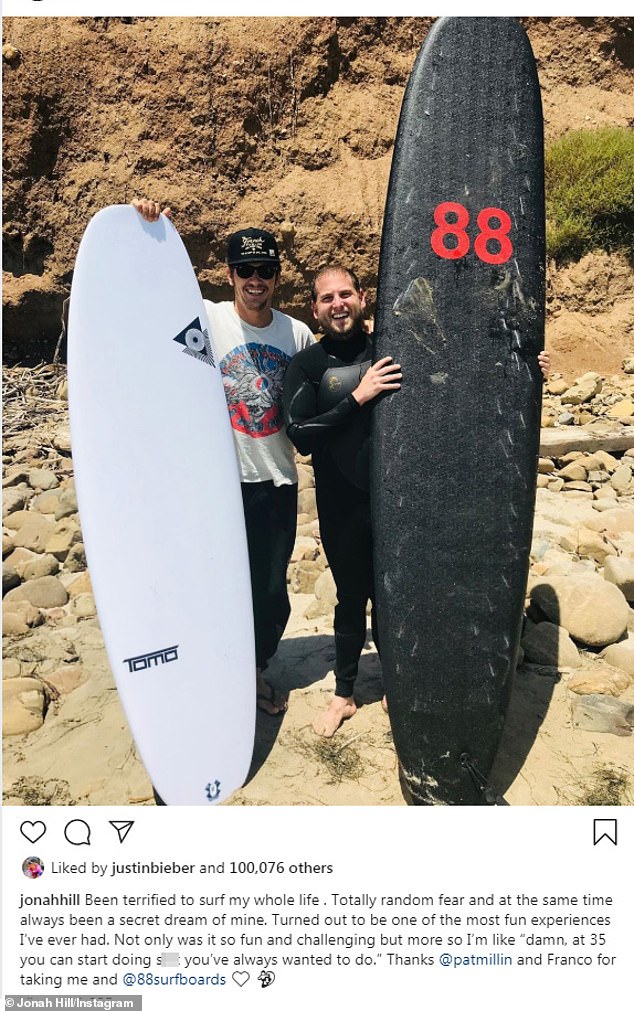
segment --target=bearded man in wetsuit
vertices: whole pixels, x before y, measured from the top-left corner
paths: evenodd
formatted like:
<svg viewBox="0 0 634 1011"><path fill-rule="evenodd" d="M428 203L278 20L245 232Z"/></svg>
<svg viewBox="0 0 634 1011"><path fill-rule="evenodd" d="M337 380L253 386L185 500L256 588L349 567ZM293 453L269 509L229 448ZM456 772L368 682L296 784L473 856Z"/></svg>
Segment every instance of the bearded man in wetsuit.
<svg viewBox="0 0 634 1011"><path fill-rule="evenodd" d="M372 601L372 630L375 643L379 647L374 609L374 586L369 484L370 411L377 395L400 389L401 369L389 356L372 365L372 339L364 323L365 295L353 270L333 263L317 272L311 294L311 309L325 337L294 356L286 372L284 383L284 410L288 436L303 455L312 454L321 538L337 589L334 623L336 657L335 670L336 680L335 695L327 709L312 724L318 734L330 738L356 711L353 689L366 634L366 609L368 600ZM544 378L548 377L550 358L545 349L537 357Z"/></svg>
<svg viewBox="0 0 634 1011"><path fill-rule="evenodd" d="M366 634L366 611L368 600L372 601L372 633L378 647L374 607L374 585L370 515L369 464L370 413L372 403L379 394L400 389L401 369L389 356L373 364L371 338L364 322L365 295L353 270L334 264L322 268L315 277L311 294L311 310L325 336L317 343L296 354L290 363L284 379L284 409L288 436L302 455L312 454L321 539L337 587L337 600L334 617L336 692L327 709L317 717L312 726L320 736L332 737L344 720L356 714L353 690Z"/></svg>

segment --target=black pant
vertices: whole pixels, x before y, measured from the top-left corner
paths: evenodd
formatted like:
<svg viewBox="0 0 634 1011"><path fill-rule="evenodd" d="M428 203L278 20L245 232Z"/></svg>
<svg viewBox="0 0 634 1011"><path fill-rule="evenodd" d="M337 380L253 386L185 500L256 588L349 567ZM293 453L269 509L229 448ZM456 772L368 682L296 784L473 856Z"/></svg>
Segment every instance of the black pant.
<svg viewBox="0 0 634 1011"><path fill-rule="evenodd" d="M295 540L297 515L297 484L275 487L272 481L241 484L249 555L255 630L256 665L263 670L276 650L290 616L290 605L287 588L286 575Z"/></svg>
<svg viewBox="0 0 634 1011"><path fill-rule="evenodd" d="M321 473L316 483L320 530L323 545L336 585L338 602L335 609L334 624L336 660L335 667L336 682L335 695L343 697L352 697L360 655L366 639L366 608L369 599L372 603L372 637L378 649L378 637L375 620L373 560L369 493L353 486L334 473L330 475L327 471Z"/></svg>

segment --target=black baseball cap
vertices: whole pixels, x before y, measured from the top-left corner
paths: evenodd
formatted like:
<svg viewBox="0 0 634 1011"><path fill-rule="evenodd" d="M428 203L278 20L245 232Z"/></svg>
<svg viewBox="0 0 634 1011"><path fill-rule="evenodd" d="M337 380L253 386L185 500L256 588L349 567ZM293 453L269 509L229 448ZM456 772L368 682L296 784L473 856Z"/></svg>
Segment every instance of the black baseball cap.
<svg viewBox="0 0 634 1011"><path fill-rule="evenodd" d="M270 232L255 228L247 228L231 234L227 241L227 265L233 266L245 263L264 263L268 262L279 267L280 259L276 239Z"/></svg>

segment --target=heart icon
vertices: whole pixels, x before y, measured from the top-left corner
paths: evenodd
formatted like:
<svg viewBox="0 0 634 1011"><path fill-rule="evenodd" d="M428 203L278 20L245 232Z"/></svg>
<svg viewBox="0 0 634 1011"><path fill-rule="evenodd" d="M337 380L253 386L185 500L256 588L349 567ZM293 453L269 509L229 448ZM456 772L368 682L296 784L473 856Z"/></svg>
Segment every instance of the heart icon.
<svg viewBox="0 0 634 1011"><path fill-rule="evenodd" d="M20 826L20 832L29 842L36 843L47 832L46 825L41 821L37 821L33 822L29 821L23 821Z"/></svg>
<svg viewBox="0 0 634 1011"><path fill-rule="evenodd" d="M250 978L250 974L245 971L237 971L232 974L232 978L236 984L240 987L244 986Z"/></svg>

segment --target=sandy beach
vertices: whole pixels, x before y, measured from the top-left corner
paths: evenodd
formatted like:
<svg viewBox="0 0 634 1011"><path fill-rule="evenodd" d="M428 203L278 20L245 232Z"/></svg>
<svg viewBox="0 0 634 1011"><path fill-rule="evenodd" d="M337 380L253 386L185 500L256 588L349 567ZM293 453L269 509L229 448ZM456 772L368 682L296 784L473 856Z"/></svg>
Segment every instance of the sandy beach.
<svg viewBox="0 0 634 1011"><path fill-rule="evenodd" d="M151 783L136 752L107 661L97 616L68 620L62 608L50 610L45 623L23 635L5 640L6 673L15 673L18 660L20 677L38 678L44 686L47 702L43 724L31 733L6 736L4 742L4 801L8 804L154 805ZM275 686L290 693L288 712L280 718L258 713L254 758L247 783L226 803L242 805L403 805L389 721L381 706L382 686L379 659L373 646L367 643L360 665L357 714L330 740L319 739L310 728L315 715L326 704L334 687L332 616L304 617L316 598L311 594L292 594L292 619L268 674ZM599 803L631 803L633 737L579 729L573 719L573 702L579 697L567 687L575 671L525 662L517 671L504 735L490 784L510 805L549 805ZM59 670L72 671L77 682L71 691L59 680ZM630 683L619 699L634 704L634 683Z"/></svg>
<svg viewBox="0 0 634 1011"><path fill-rule="evenodd" d="M295 594L288 632L269 671L275 685L291 692L288 713L277 719L258 712L255 753L249 780L227 803L247 805L403 805L389 721L380 704L382 689L379 658L371 645L363 652L358 687L359 711L330 741L320 740L311 729L312 720L334 689L332 627L327 619L308 621L301 615L312 598ZM29 736L5 739L4 790L5 804L154 804L151 783L138 757L112 679L96 619L87 619L84 665L90 665L90 678L70 695L56 701L42 728ZM632 739L574 729L571 717L571 698L564 679L551 669L536 669L526 666L517 672L506 727L492 783L510 805L587 804L593 790L606 791L606 771L615 770L627 778L632 768ZM634 703L634 684L622 697ZM621 802L631 802L626 792Z"/></svg>

